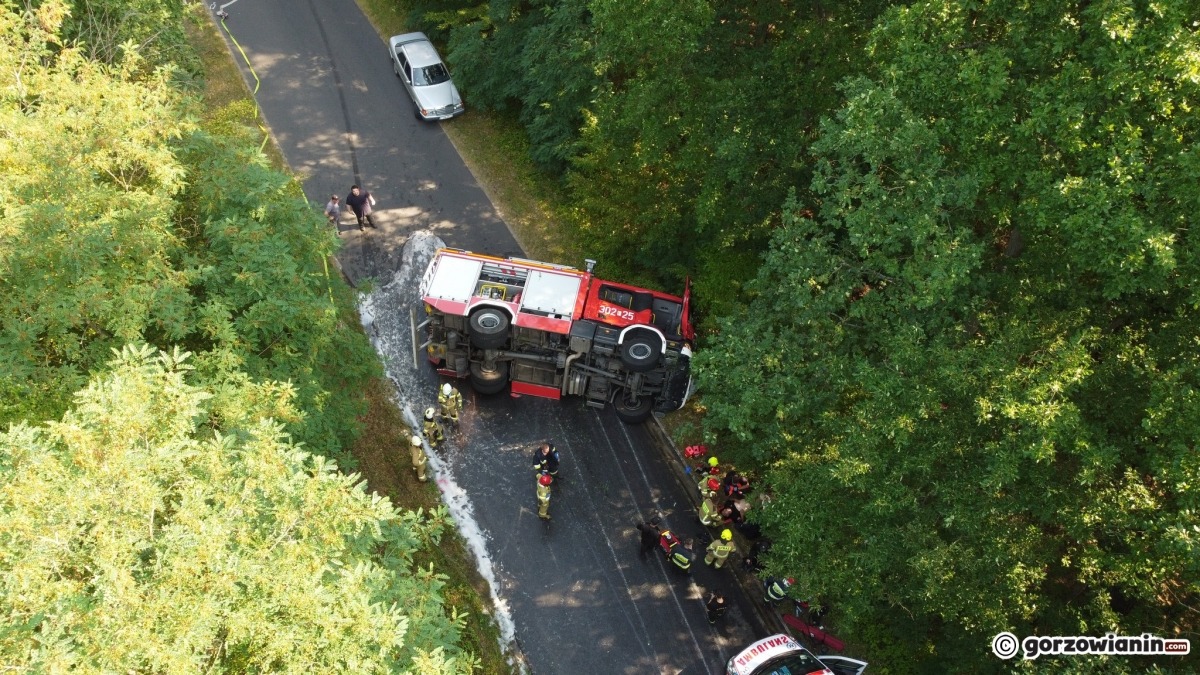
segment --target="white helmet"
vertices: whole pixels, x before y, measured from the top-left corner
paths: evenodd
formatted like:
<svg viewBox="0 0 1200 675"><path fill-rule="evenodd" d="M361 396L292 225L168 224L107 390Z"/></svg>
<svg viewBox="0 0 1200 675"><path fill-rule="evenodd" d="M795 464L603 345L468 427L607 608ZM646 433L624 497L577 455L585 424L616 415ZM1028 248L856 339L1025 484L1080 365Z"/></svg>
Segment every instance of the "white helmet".
<svg viewBox="0 0 1200 675"><path fill-rule="evenodd" d="M442 386L441 391L443 395L449 396L452 391L452 387L450 383L444 383Z"/></svg>
<svg viewBox="0 0 1200 675"><path fill-rule="evenodd" d="M435 414L435 410L432 406L425 409L424 416L426 420L432 420Z"/></svg>
<svg viewBox="0 0 1200 675"><path fill-rule="evenodd" d="M422 440L420 436L414 434L411 438L411 444L414 446L418 446L422 445Z"/></svg>

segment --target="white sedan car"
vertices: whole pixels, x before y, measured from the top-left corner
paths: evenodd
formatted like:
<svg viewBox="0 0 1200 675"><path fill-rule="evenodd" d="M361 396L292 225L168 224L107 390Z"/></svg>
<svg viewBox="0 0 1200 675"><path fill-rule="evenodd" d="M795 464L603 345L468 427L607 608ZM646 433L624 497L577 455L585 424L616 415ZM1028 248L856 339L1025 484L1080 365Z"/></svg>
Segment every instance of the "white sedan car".
<svg viewBox="0 0 1200 675"><path fill-rule="evenodd" d="M416 117L425 120L444 120L462 114L465 110L461 97L451 79L448 69L429 40L423 33L416 32L390 37L389 49L394 71L401 80L414 103Z"/></svg>

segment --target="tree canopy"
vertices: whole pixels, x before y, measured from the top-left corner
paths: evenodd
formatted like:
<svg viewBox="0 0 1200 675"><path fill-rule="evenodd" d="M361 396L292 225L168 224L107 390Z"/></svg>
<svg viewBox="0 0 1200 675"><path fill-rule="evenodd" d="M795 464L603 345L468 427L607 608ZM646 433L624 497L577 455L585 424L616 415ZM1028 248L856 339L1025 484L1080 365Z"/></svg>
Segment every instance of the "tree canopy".
<svg viewBox="0 0 1200 675"><path fill-rule="evenodd" d="M469 673L478 664L458 646L463 619L442 603L443 576L414 562L414 555L438 545L446 520L443 513L399 512L344 470L365 402L355 392L380 368L354 317L351 291L324 267L335 240L293 179L270 167L247 132L214 114L204 122L180 75L181 42L157 50L154 35L182 31L180 3L64 3L0 4L0 429L0 660L5 666L34 671Z"/></svg>
<svg viewBox="0 0 1200 675"><path fill-rule="evenodd" d="M811 195L789 199L746 310L722 319L720 331L698 355L710 430L739 444L765 468L774 500L759 516L778 537L772 568L797 576L803 592L831 599L849 632L866 637L876 657L898 656L915 633L925 660L986 666L986 640L999 631L1048 635L1196 631L1199 589L1197 421L1197 240L1189 227L1200 198L1200 121L1191 109L1200 94L1200 40L1181 5L976 3L945 1L891 9L876 26L869 45L875 74L844 81L845 104L824 125L812 149L816 168Z"/></svg>
<svg viewBox="0 0 1200 675"><path fill-rule="evenodd" d="M5 93L0 106L0 307L0 424L60 416L69 398L108 357L112 349L142 339L165 349L178 344L193 352L198 370L219 395L222 383L251 378L295 383L300 400L296 418L283 420L311 450L345 461L339 447L353 435L362 402L334 392L351 389L379 368L365 339L355 326L349 289L331 282L323 261L336 244L293 180L273 169L246 137L205 127L194 113L196 105L174 85L173 64L148 65L136 48L124 49L114 65L96 61L61 35L67 14L64 4L49 1L27 16L11 9L0 14L0 82Z"/></svg>
<svg viewBox="0 0 1200 675"><path fill-rule="evenodd" d="M690 274L707 308L720 312L738 299L741 282L752 277L790 187L812 178L802 150L816 134L818 120L841 100L832 85L863 62L861 24L870 22L887 3L871 0L837 3L719 2L617 2L598 0L465 2L461 0L417 0L413 17L428 33L447 36L455 75L477 107L513 110L529 135L532 157L552 175L561 176L570 197L570 231L603 267L632 280L679 289Z"/></svg>
<svg viewBox="0 0 1200 675"><path fill-rule="evenodd" d="M125 349L77 395L61 420L36 426L21 423L0 434L0 607L7 627L0 635L0 654L7 666L38 671L268 672L464 672L470 665L455 649L458 627L440 604L440 575L413 565L412 556L421 547L438 543L445 515L395 511L386 499L366 493L358 476L339 473L333 463L297 447L271 415L293 404L293 388L251 383L222 398L188 384L193 375L185 352L157 353L149 347ZM240 418L240 425L217 426L218 419Z"/></svg>

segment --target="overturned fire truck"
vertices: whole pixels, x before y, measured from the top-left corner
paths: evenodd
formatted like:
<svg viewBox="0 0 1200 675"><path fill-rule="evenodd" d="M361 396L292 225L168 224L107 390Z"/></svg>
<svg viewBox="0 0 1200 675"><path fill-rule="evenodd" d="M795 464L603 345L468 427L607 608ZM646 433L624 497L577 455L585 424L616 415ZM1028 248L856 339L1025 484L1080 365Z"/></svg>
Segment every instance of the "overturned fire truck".
<svg viewBox="0 0 1200 675"><path fill-rule="evenodd" d="M634 425L643 421L654 411L673 411L683 406L690 392L690 354L694 334L689 315L690 289L682 298L596 278L591 272L595 261L587 260L586 270L516 258L499 258L445 247L435 253L422 280L420 291L427 316L418 327L429 330L423 347L429 359L444 376L467 377L478 394L495 394L510 384L513 396L530 395L557 399L569 395L583 396L587 404L601 409L611 402L620 420Z"/></svg>

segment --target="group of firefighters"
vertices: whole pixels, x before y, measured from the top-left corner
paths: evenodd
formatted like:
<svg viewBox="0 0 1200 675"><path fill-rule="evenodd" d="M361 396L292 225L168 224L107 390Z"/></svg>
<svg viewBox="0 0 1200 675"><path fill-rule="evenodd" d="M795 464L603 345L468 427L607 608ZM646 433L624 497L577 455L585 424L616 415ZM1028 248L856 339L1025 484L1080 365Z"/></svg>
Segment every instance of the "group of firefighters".
<svg viewBox="0 0 1200 675"><path fill-rule="evenodd" d="M425 408L420 433L414 429L410 437L412 466L419 482L426 482L428 458L423 447L427 441L430 448L436 449L445 439L445 423L458 425L463 405L462 395L449 383L444 383L439 389L436 408L432 406ZM559 455L551 443L545 442L535 451L534 468L536 479L536 494L539 507L538 516L543 520L550 520L549 507L551 493L550 486L558 475Z"/></svg>
<svg viewBox="0 0 1200 675"><path fill-rule="evenodd" d="M435 448L445 440L445 429L443 423L458 424L463 405L462 395L448 383L444 383L438 391L438 408L432 406L425 408L420 434L414 429L410 439L412 464L419 482L427 482L427 456L424 451L424 442L428 441L430 448Z"/></svg>
<svg viewBox="0 0 1200 675"><path fill-rule="evenodd" d="M697 484L702 498L698 519L706 528L719 529L706 549L704 560L706 564L720 570L735 550L732 528L742 528L744 524L745 497L750 488L748 480L730 468L721 478L722 468L717 457L710 457L706 464L696 467L695 472L700 478ZM424 442L434 449L445 440L445 422L457 426L463 406L463 397L450 383L444 383L438 391L437 407L429 406L424 411L420 434L414 429L410 439L412 464L419 482L427 482L427 456L424 450ZM637 526L641 534L641 550L643 554L655 548L659 549L667 560L683 572L689 572L694 556L689 546L669 530L661 527L656 517ZM547 441L540 444L534 451L533 464L539 518L548 522L552 485L558 477L560 457L553 444ZM770 579L764 582L765 600L774 605L785 598L793 579ZM726 602L721 592L711 592L705 602L709 622L714 623L725 613ZM725 499L718 507L718 499Z"/></svg>

